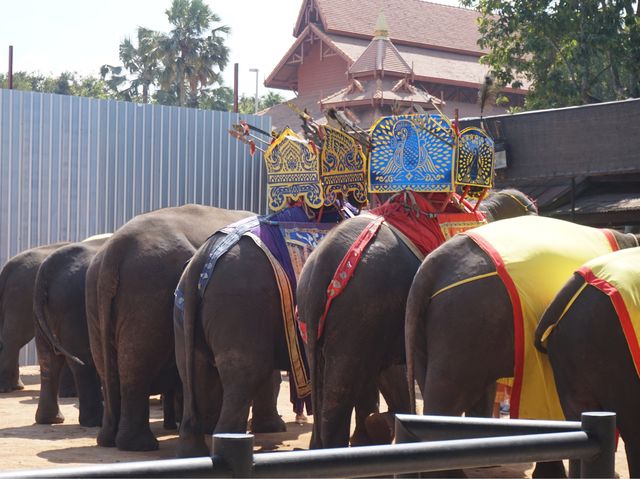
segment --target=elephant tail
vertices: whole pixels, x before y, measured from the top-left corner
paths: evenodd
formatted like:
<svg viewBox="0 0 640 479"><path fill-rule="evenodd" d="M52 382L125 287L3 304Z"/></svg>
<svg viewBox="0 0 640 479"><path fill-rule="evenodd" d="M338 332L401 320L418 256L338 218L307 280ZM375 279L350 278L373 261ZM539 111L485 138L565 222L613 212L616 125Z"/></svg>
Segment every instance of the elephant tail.
<svg viewBox="0 0 640 479"><path fill-rule="evenodd" d="M49 293L49 280L56 268L53 264L58 256L54 254L46 258L41 265L37 273L34 288L33 307L35 318L35 328L41 333L41 337L46 341L56 354L61 354L80 365L85 367L85 363L77 357L69 352L62 346L51 328L48 319L47 308Z"/></svg>
<svg viewBox="0 0 640 479"><path fill-rule="evenodd" d="M199 299L198 284L189 280L194 274L193 268L199 271L200 263L194 256L186 266L177 285L174 306L174 329L176 341L182 336L182 348L176 346L176 355L182 349L183 359L183 371L178 371L185 377L181 377L183 384L184 413L183 418L187 422L192 421L196 411L196 404L194 391L195 359L196 351L195 326ZM189 424L188 427L194 427L196 424ZM178 333L182 329L182 334Z"/></svg>
<svg viewBox="0 0 640 479"><path fill-rule="evenodd" d="M544 312L535 330L534 345L542 353L547 354L547 349L546 345L548 337L571 305L579 295L587 284L582 276L575 272L572 277L560 290Z"/></svg>
<svg viewBox="0 0 640 479"><path fill-rule="evenodd" d="M105 402L109 401L112 411L119 407L120 399L116 344L116 329L113 305L118 291L121 259L126 255L127 246L127 237L122 238L112 238L104 250L98 274L96 287L97 299L96 309L99 338L98 342L103 366L103 381Z"/></svg>
<svg viewBox="0 0 640 479"><path fill-rule="evenodd" d="M3 311L5 309L1 307L8 277L9 277L11 268L11 263L6 263L0 272L0 353L3 349L3 339L1 335L2 326L4 323Z"/></svg>
<svg viewBox="0 0 640 479"><path fill-rule="evenodd" d="M409 396L412 415L416 413L415 383L415 371L416 349L418 342L418 336L423 326L420 322L430 302L432 288L431 281L431 275L427 274L430 268L428 256L416 273L408 296L405 317L405 343L407 367L407 378L409 389Z"/></svg>

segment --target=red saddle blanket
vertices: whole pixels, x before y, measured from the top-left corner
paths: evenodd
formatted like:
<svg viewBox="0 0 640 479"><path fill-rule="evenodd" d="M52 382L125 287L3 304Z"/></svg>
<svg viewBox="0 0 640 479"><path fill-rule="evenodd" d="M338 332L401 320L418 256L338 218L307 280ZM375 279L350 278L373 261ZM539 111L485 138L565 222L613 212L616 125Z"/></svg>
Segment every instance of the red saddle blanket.
<svg viewBox="0 0 640 479"><path fill-rule="evenodd" d="M319 321L318 338L322 336L325 321L331 306L332 301L344 291L369 243L374 239L383 223L388 225L417 257L421 260L430 252L457 233L486 223L485 217L481 212L473 210L473 206L456 195L441 193L424 194L407 191L396 195L382 205L370 212L374 216L370 224L363 230L347 252L338 267L327 289L327 298L324 311ZM306 324L299 322L299 326L304 342L307 338Z"/></svg>

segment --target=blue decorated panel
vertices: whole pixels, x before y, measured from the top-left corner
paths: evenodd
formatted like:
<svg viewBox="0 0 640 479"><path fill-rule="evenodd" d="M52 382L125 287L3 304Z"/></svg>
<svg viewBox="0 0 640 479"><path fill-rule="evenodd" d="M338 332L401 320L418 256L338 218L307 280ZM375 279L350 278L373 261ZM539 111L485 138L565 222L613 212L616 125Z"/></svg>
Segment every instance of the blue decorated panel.
<svg viewBox="0 0 640 479"><path fill-rule="evenodd" d="M383 193L401 191L407 189L424 192L446 192L453 191L453 169L456 141L454 132L448 119L440 114L423 114L382 117L372 128L371 136L372 148L369 167L369 191Z"/></svg>
<svg viewBox="0 0 640 479"><path fill-rule="evenodd" d="M455 171L455 183L461 185L466 185L484 188L491 188L493 184L494 160L495 150L493 141L484 130L475 127L471 127L461 131L458 143L458 156Z"/></svg>

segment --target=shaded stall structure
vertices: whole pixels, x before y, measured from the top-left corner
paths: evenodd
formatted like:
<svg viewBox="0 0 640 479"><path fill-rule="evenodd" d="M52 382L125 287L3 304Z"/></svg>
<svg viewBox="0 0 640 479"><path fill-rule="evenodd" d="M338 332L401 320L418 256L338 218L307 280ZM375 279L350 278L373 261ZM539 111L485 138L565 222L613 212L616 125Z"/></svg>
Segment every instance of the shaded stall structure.
<svg viewBox="0 0 640 479"><path fill-rule="evenodd" d="M481 122L496 142L496 188L513 187L521 189L536 200L541 214L596 227L610 227L635 231L640 230L640 98L624 101L486 117ZM463 126L480 125L479 117L461 120Z"/></svg>

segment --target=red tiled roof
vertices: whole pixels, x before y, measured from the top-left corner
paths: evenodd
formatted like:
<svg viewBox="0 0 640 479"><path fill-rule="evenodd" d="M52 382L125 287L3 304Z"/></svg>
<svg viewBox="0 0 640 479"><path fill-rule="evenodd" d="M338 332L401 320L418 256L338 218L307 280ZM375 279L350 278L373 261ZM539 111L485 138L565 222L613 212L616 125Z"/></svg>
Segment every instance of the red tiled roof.
<svg viewBox="0 0 640 479"><path fill-rule="evenodd" d="M434 109L432 102L440 104L440 100L418 89L403 79L385 77L384 79L372 79L365 81L353 80L349 86L325 98L321 101L321 105L325 108L332 106L340 107L357 105L362 104L368 104L372 105L374 101L389 104L395 103L404 105L417 104L421 105L425 109Z"/></svg>
<svg viewBox="0 0 640 479"><path fill-rule="evenodd" d="M376 38L370 43L359 57L351 66L348 71L356 77L360 73L369 73L378 70L383 70L389 73L399 73L402 75L407 75L411 74L411 69L393 44L387 38Z"/></svg>
<svg viewBox="0 0 640 479"><path fill-rule="evenodd" d="M391 40L398 46L404 44L470 53L480 56L483 51L477 43L480 37L477 25L477 20L480 14L474 10L438 4L420 0L304 0L293 35L298 36L304 28L304 10L307 2L312 1L318 6L324 32L368 39L372 39L377 17L382 9L387 20Z"/></svg>

